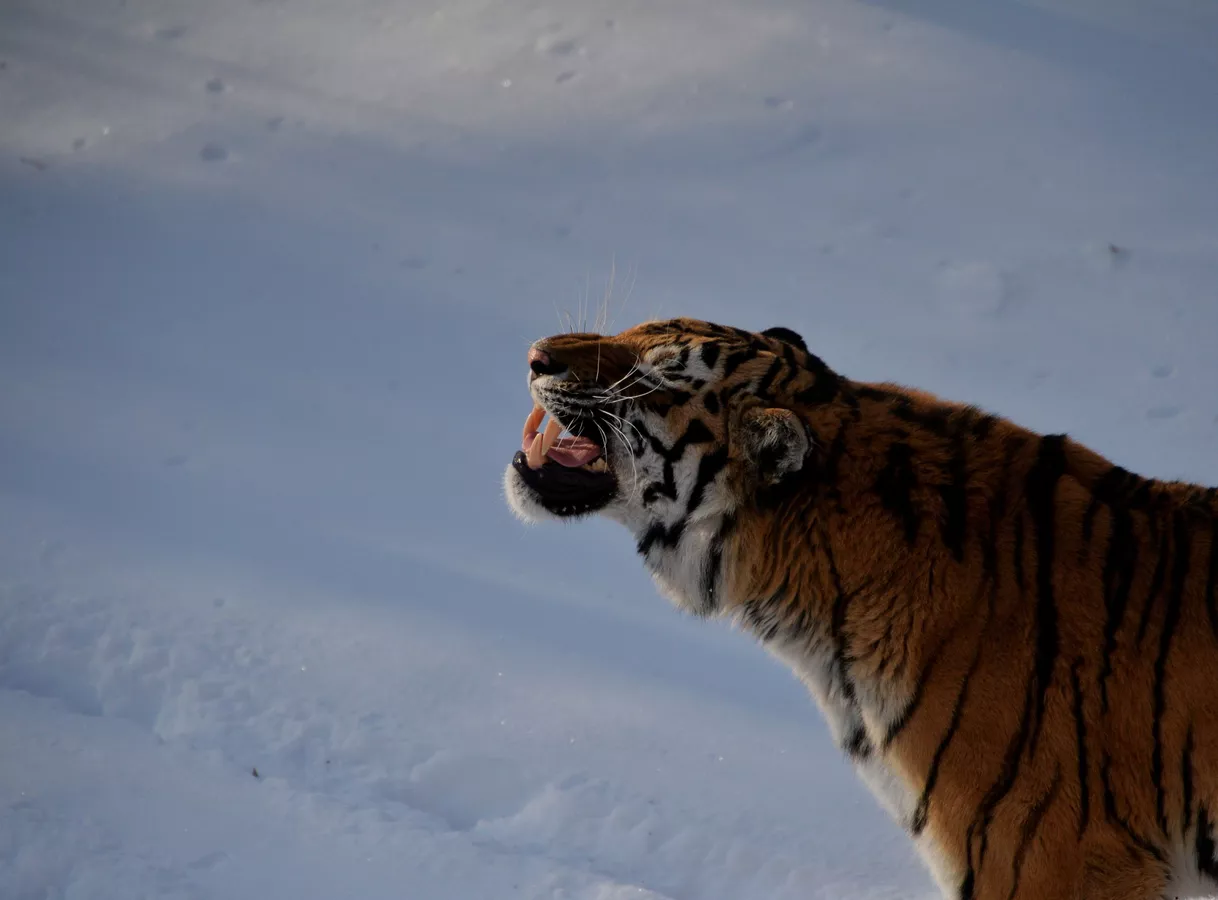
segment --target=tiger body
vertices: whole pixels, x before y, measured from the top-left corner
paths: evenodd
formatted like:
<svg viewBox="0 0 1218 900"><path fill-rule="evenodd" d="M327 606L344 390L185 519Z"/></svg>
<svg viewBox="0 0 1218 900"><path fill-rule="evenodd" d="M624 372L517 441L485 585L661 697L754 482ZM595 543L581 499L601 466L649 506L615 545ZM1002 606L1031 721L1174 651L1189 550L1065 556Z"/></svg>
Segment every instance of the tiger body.
<svg viewBox="0 0 1218 900"><path fill-rule="evenodd" d="M946 897L973 900L1040 898L1147 900L1218 890L1218 530L1218 490L1138 477L1063 435L1041 436L1004 419L895 385L854 382L836 374L785 328L759 334L688 319L641 325L615 336L559 335L535 344L531 389L537 404L573 431L598 436L610 477L584 504L554 506L552 484L585 476L516 460L505 477L510 504L524 519L565 518L598 511L625 524L659 587L676 605L697 615L730 619L750 631L801 678L824 713L831 733L883 804L914 840Z"/></svg>

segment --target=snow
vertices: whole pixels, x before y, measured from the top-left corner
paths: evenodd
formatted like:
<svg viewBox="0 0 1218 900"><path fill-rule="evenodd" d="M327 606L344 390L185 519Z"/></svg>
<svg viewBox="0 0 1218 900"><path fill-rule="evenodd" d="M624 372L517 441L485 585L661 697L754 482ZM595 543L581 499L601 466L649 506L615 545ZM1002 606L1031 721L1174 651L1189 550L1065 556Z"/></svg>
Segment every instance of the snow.
<svg viewBox="0 0 1218 900"><path fill-rule="evenodd" d="M679 313L755 328L786 324L846 375L909 382L1082 440L1142 473L1218 483L1218 115L1218 11L1204 0L919 0L720 0L390 3L385 0L8 0L0 11L0 618L0 890L3 898L721 898L924 898L936 895L912 848L848 769L794 678L742 635L681 617L654 594L623 532L606 523L524 529L507 512L498 486L528 408L523 360L528 341L559 329L555 309L594 315L611 274L614 325Z"/></svg>

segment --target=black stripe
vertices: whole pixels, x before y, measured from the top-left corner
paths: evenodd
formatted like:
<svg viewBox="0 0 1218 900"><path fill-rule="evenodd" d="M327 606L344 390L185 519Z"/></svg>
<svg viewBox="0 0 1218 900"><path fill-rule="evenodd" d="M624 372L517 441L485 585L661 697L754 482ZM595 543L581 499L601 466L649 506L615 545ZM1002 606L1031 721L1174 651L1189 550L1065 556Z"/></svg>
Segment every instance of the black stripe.
<svg viewBox="0 0 1218 900"><path fill-rule="evenodd" d="M1092 489L1094 493L1102 503L1110 506L1119 505L1128 505L1129 499L1135 488L1139 487L1141 480L1123 467L1113 465L1107 472L1096 481Z"/></svg>
<svg viewBox="0 0 1218 900"><path fill-rule="evenodd" d="M702 583L703 610L708 615L718 607L719 601L715 591L721 568L724 543L735 527L735 515L729 514L724 516L719 528L711 541L703 574Z"/></svg>
<svg viewBox="0 0 1218 900"><path fill-rule="evenodd" d="M1082 522L1082 534L1079 552L1079 562L1085 561L1089 553L1094 530L1094 520L1102 504L1101 498L1094 493L1085 511Z"/></svg>
<svg viewBox="0 0 1218 900"><path fill-rule="evenodd" d="M948 726L936 747L920 797L910 824L910 829L914 836L919 835L927 823L929 804L936 786L942 761L959 728L968 695L968 691L980 662L982 646L994 612L994 598L991 592L986 617L978 637L970 664L956 696Z"/></svg>
<svg viewBox="0 0 1218 900"><path fill-rule="evenodd" d="M1117 811L1115 795L1112 789L1110 779L1110 770L1111 760L1105 751L1101 759L1100 774L1103 795L1105 814L1108 820L1120 826L1133 843L1160 862L1165 863L1166 859L1162 851L1147 839L1136 832L1128 820Z"/></svg>
<svg viewBox="0 0 1218 900"><path fill-rule="evenodd" d="M1047 810L1056 798L1061 784L1061 771L1059 766L1056 770L1053 780L1049 788L1037 801L1030 810L1021 830L1020 839L1015 852L1013 863L1013 881L1007 900L1013 900L1018 890L1023 865L1032 840Z"/></svg>
<svg viewBox="0 0 1218 900"><path fill-rule="evenodd" d="M758 385L756 393L759 397L766 398L769 396L770 387L782 368L783 364L781 357L775 356L772 362Z"/></svg>
<svg viewBox="0 0 1218 900"><path fill-rule="evenodd" d="M840 377L827 369L815 375L813 385L795 394L793 398L796 404L807 405L821 405L836 399L840 386Z"/></svg>
<svg viewBox="0 0 1218 900"><path fill-rule="evenodd" d="M924 428L939 437L947 437L952 433L951 408L941 405L926 407L915 406L912 399L904 395L895 395L891 411L894 416L903 421Z"/></svg>
<svg viewBox="0 0 1218 900"><path fill-rule="evenodd" d="M1136 643L1140 646L1147 632L1151 615L1166 578L1168 561L1171 552L1170 547L1170 538L1171 532L1164 527L1159 535L1159 543L1156 562L1146 600L1142 610L1136 637ZM1153 532L1157 529L1157 522L1153 517L1149 519Z"/></svg>
<svg viewBox="0 0 1218 900"><path fill-rule="evenodd" d="M1111 513L1112 520L1103 574L1103 579L1106 613L1103 654L1098 677L1101 689L1101 709L1105 714L1109 708L1108 679L1112 671L1112 656L1116 643L1116 636L1122 624L1131 591L1135 573L1139 546L1134 534L1131 514L1123 508L1114 508Z"/></svg>
<svg viewBox="0 0 1218 900"><path fill-rule="evenodd" d="M982 414L974 423L972 427L972 432L975 438L980 441L984 441L989 435L998 420L997 417L991 414Z"/></svg>
<svg viewBox="0 0 1218 900"><path fill-rule="evenodd" d="M1209 564L1206 587L1205 601L1212 632L1218 638L1218 592L1218 540L1218 519L1211 520L1210 535L1210 549Z"/></svg>
<svg viewBox="0 0 1218 900"><path fill-rule="evenodd" d="M1187 732L1181 763L1182 797L1182 824L1180 838L1183 840L1191 826L1193 814L1193 766L1192 762L1193 740L1193 726L1190 721Z"/></svg>
<svg viewBox="0 0 1218 900"><path fill-rule="evenodd" d="M926 685L940 660L946 648L956 636L960 626L956 626L933 650L915 683L913 694L901 713L889 726L881 742L881 747L886 750L908 724L918 710L924 698Z"/></svg>
<svg viewBox="0 0 1218 900"><path fill-rule="evenodd" d="M666 486L660 482L651 482L642 492L641 499L644 506L651 506L658 497L663 496L668 496L672 499L675 499L675 485L672 489L671 494Z"/></svg>
<svg viewBox="0 0 1218 900"><path fill-rule="evenodd" d="M864 760L870 756L873 749L862 726L856 726L851 732L844 744L843 748L848 756L855 761Z"/></svg>
<svg viewBox="0 0 1218 900"><path fill-rule="evenodd" d="M900 650L899 662L893 674L893 678L903 678L907 671L911 655L910 648L910 640L916 631L910 618L905 619Z"/></svg>
<svg viewBox="0 0 1218 900"><path fill-rule="evenodd" d="M723 387L720 391L720 395L723 402L726 403L737 393L742 391L747 388L749 383L745 381L741 381L734 384Z"/></svg>
<svg viewBox="0 0 1218 900"><path fill-rule="evenodd" d="M993 582L993 589L997 590L999 574L997 549L998 545L998 534L1007 509L1007 495L1010 483L1010 472L1015 456L1022 445L1023 441L1008 439L1005 443L1005 450L990 508L990 518L989 535L983 546L983 569Z"/></svg>
<svg viewBox="0 0 1218 900"><path fill-rule="evenodd" d="M749 349L742 349L729 354L725 359L724 366L724 370L721 377L725 379L729 377L739 366L750 359L754 357L754 352Z"/></svg>
<svg viewBox="0 0 1218 900"><path fill-rule="evenodd" d="M850 427L859 419L859 413L856 408L854 418L843 420L831 443L823 464L821 468L821 484L825 487L831 499L836 500L839 511L844 515L844 508L841 501L841 494L838 482L840 463L844 455L846 438Z"/></svg>
<svg viewBox="0 0 1218 900"><path fill-rule="evenodd" d="M652 482L643 492L642 498L644 505L649 505L657 498L662 496L676 501L678 495L675 477L675 464L681 460L687 447L691 445L714 442L714 435L702 420L696 418L691 420L684 434L669 449L640 422L632 423L632 438L636 437L649 443L653 451L663 459L663 482ZM640 446L635 450L635 455L641 455L644 447Z"/></svg>
<svg viewBox="0 0 1218 900"><path fill-rule="evenodd" d="M709 341L701 344L701 359L703 363L708 369L713 370L717 361L721 351L721 347L719 343L715 341Z"/></svg>
<svg viewBox="0 0 1218 900"><path fill-rule="evenodd" d="M940 488L940 494L946 510L942 528L943 540L957 562L963 561L967 513L967 498L966 489L968 477L965 445L962 437L958 435L952 439L952 451L948 466L949 481Z"/></svg>
<svg viewBox="0 0 1218 900"><path fill-rule="evenodd" d="M988 831L997 807L1011 790L1018 776L1021 761L1024 757L1023 751L1029 736L1030 720L1035 702L1034 679L1029 678L1019 725L1008 744L999 777L987 791L966 833L966 873L960 890L961 900L972 900L977 876L984 862L988 846ZM976 862L974 866L972 847L974 837L979 834L980 843Z"/></svg>
<svg viewBox="0 0 1218 900"><path fill-rule="evenodd" d="M1174 517L1173 529L1175 549L1172 570L1172 578L1163 627L1161 632L1159 650L1154 669L1154 741L1152 757L1152 774L1156 788L1156 811L1161 829L1166 836L1168 829L1165 808L1165 788L1163 778L1163 717L1166 705L1166 667L1176 629L1179 621L1183 597L1190 566L1192 536L1184 514L1177 512Z"/></svg>
<svg viewBox="0 0 1218 900"><path fill-rule="evenodd" d="M1092 491L1092 497L1085 512L1082 522L1082 542L1079 554L1080 562L1084 560L1089 552L1094 526L1094 520L1100 507L1105 504L1112 505L1116 492L1129 473L1118 466L1112 466L1096 483Z"/></svg>
<svg viewBox="0 0 1218 900"><path fill-rule="evenodd" d="M1054 594L1053 573L1055 546L1055 492L1057 483L1065 470L1065 437L1061 435L1043 437L1037 459L1027 478L1028 507L1033 520L1037 551L1036 662L1036 676L1040 691L1036 708L1037 712L1031 740L1031 753L1035 753L1059 649L1059 638L1056 602Z"/></svg>
<svg viewBox="0 0 1218 900"><path fill-rule="evenodd" d="M787 365L787 371L777 386L779 390L786 389L802 370L798 362L794 348L788 344L784 344L783 349L783 357Z"/></svg>
<svg viewBox="0 0 1218 900"><path fill-rule="evenodd" d="M727 463L728 451L726 447L721 447L716 450L706 454L701 458L694 486L691 491L686 508L688 516L700 505L705 490Z"/></svg>
<svg viewBox="0 0 1218 900"><path fill-rule="evenodd" d="M684 434L674 445L670 455L675 458L679 458L687 445L714 442L714 435L706 424L700 419L695 418L690 421Z"/></svg>
<svg viewBox="0 0 1218 900"><path fill-rule="evenodd" d="M1014 571L1016 583L1021 595L1023 594L1025 586L1024 569L1024 544L1025 518L1022 510L1016 515L1013 554Z"/></svg>
<svg viewBox="0 0 1218 900"><path fill-rule="evenodd" d="M867 385L857 385L856 390L857 396L862 399L879 402L889 402L896 396L893 392L884 390Z"/></svg>
<svg viewBox="0 0 1218 900"><path fill-rule="evenodd" d="M1090 796L1084 700L1079 675L1083 660L1078 657L1071 667L1071 684L1073 695L1076 732L1076 750L1080 799L1077 836L1081 839L1089 822L1090 810Z"/></svg>
<svg viewBox="0 0 1218 900"><path fill-rule="evenodd" d="M841 387L842 379L834 372L816 355L805 351L806 360L804 368L814 376L813 385L795 395L796 402L806 404L819 404L829 402L836 397Z"/></svg>
<svg viewBox="0 0 1218 900"><path fill-rule="evenodd" d="M882 505L901 520L906 541L911 545L916 542L919 526L919 517L913 503L912 493L916 485L916 480L912 465L912 451L909 445L903 442L893 442L888 450L885 467L878 475L874 489L879 495Z"/></svg>
<svg viewBox="0 0 1218 900"><path fill-rule="evenodd" d="M829 534L823 526L820 532L820 543L828 565L831 583L835 594L830 623L830 636L834 653L834 669L840 681L840 686L846 703L852 706L855 698L853 683L849 676L848 668L851 661L846 644L848 639L845 628L845 620L849 604L855 595L844 590Z"/></svg>
<svg viewBox="0 0 1218 900"><path fill-rule="evenodd" d="M762 642L768 642L774 639L782 628L782 621L776 611L787 600L791 575L787 572L777 590L769 597L751 599L741 606L743 615L748 625Z"/></svg>
<svg viewBox="0 0 1218 900"><path fill-rule="evenodd" d="M682 520L677 522L671 530L662 523L656 523L651 526L637 544L637 552L644 557L648 555L652 547L657 543L668 546L673 546L679 542L681 534L686 523Z"/></svg>
<svg viewBox="0 0 1218 900"><path fill-rule="evenodd" d="M1195 840L1195 850L1198 870L1212 878L1218 880L1218 862L1215 858L1215 846L1211 831L1211 824L1209 819L1207 806L1203 803L1198 806L1197 819L1197 830Z"/></svg>
<svg viewBox="0 0 1218 900"><path fill-rule="evenodd" d="M706 393L703 399L704 406L709 413L716 416L720 411L720 404L718 396L713 390Z"/></svg>

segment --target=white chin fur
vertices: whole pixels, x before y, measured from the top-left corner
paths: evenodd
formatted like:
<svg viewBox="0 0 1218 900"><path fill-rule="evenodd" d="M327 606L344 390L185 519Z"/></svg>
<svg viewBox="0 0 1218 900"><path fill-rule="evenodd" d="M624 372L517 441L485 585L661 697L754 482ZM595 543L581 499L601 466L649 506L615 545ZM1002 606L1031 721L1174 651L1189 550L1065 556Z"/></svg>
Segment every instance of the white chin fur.
<svg viewBox="0 0 1218 900"><path fill-rule="evenodd" d="M543 507L537 499L535 493L524 481L513 465L509 464L506 469L503 481L505 497L509 507L520 520L527 524L535 524L546 521L561 521L561 517L554 515Z"/></svg>

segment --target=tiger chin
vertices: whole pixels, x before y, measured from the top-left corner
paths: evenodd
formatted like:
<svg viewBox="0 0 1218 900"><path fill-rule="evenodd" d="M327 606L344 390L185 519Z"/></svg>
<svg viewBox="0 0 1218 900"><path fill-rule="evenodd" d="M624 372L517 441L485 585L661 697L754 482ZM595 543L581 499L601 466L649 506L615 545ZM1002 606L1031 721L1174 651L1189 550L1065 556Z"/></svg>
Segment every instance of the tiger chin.
<svg viewBox="0 0 1218 900"><path fill-rule="evenodd" d="M1137 477L1063 435L1041 436L999 417L896 385L855 382L834 372L789 328L756 333L689 319L645 323L613 336L567 333L536 342L527 353L533 407L504 481L509 505L525 521L605 515L625 525L663 593L686 611L739 623L796 672L823 711L831 733L886 808L910 834L946 897L967 900L1146 900L1218 891L1218 537L1218 490Z"/></svg>

